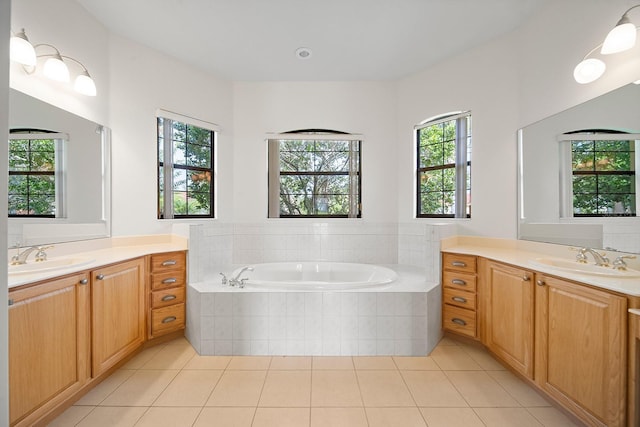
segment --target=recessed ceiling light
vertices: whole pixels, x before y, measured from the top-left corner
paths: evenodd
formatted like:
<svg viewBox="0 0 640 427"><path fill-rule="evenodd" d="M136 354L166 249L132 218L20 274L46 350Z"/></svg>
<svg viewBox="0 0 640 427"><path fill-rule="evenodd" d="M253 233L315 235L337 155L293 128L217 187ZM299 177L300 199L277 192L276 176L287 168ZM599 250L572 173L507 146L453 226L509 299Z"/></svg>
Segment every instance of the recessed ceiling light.
<svg viewBox="0 0 640 427"><path fill-rule="evenodd" d="M312 56L312 52L311 49L305 47L301 47L297 49L296 48L295 54L298 59L308 59Z"/></svg>

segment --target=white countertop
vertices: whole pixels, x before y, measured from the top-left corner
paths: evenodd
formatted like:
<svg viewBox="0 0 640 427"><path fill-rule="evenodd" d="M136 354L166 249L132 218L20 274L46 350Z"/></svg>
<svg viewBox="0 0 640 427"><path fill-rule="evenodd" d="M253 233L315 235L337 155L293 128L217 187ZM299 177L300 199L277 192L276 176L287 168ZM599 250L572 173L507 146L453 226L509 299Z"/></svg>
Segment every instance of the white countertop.
<svg viewBox="0 0 640 427"><path fill-rule="evenodd" d="M544 273L632 296L640 296L640 278L611 277L571 272L535 263L536 258L560 258L570 260L575 259L575 252L571 252L564 246L503 239L458 236L453 238L442 240L441 251L475 255ZM611 259L615 258L620 253L610 252ZM630 262L628 267L636 269L635 265Z"/></svg>
<svg viewBox="0 0 640 427"><path fill-rule="evenodd" d="M149 239L143 237L138 239L129 239L125 240L107 239L110 246L92 250L90 246L76 252L67 250L63 255L54 254L52 249L49 260L76 256L86 258L92 261L66 268L58 268L48 271L13 274L8 274L8 287L11 288L43 280L61 276L77 272L95 269L107 265L151 254L187 250L187 239L175 238L161 239L157 238ZM27 262L34 262L32 258Z"/></svg>

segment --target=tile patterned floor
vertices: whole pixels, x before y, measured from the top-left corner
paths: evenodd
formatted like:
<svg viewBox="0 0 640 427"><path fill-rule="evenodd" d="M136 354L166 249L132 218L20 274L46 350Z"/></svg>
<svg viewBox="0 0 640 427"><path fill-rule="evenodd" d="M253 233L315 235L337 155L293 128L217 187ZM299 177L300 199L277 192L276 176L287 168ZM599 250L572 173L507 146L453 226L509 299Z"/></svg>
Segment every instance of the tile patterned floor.
<svg viewBox="0 0 640 427"><path fill-rule="evenodd" d="M198 356L186 340L180 339L143 351L52 422L49 426L127 427L131 426L176 427L233 426L276 427L473 427L477 426L498 427L560 427L576 425L522 381L506 370L482 349L445 338L428 357L253 357Z"/></svg>

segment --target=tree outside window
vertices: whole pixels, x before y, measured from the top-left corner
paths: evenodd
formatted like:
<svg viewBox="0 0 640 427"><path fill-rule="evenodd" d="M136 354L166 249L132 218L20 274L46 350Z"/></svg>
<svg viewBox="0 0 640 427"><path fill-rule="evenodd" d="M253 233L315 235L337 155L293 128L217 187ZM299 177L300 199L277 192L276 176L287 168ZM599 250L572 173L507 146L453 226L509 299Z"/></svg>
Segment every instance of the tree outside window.
<svg viewBox="0 0 640 427"><path fill-rule="evenodd" d="M216 135L215 131L168 118L161 117L157 119L158 131L158 218L213 218L214 187L213 183L214 169L214 144Z"/></svg>
<svg viewBox="0 0 640 427"><path fill-rule="evenodd" d="M471 161L471 117L469 112L463 113L446 114L416 127L417 163L417 217L428 218L459 218L470 217L471 213L470 173Z"/></svg>

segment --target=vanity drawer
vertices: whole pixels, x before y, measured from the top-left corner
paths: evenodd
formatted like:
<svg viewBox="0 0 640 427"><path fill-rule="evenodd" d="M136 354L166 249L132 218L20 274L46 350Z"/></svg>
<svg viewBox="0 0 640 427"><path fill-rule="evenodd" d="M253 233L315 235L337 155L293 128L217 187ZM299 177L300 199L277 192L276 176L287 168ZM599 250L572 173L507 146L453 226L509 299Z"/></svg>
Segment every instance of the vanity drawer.
<svg viewBox="0 0 640 427"><path fill-rule="evenodd" d="M170 270L177 270L182 269L183 271L186 267L186 257L185 252L170 252L168 253L164 253L156 254L151 256L151 272L155 274L156 273L165 271Z"/></svg>
<svg viewBox="0 0 640 427"><path fill-rule="evenodd" d="M185 307L184 303L182 303L151 310L151 337L157 337L164 334L184 328L185 324Z"/></svg>
<svg viewBox="0 0 640 427"><path fill-rule="evenodd" d="M185 271L167 271L169 272L157 273L151 275L151 289L155 291L155 290L164 289L172 287L177 287L181 286L184 287L185 283Z"/></svg>
<svg viewBox="0 0 640 427"><path fill-rule="evenodd" d="M163 290L155 291L151 293L151 308L158 308L176 304L180 303L184 303L185 299L185 287L177 287Z"/></svg>
<svg viewBox="0 0 640 427"><path fill-rule="evenodd" d="M469 292L476 292L476 275L449 271L443 271L443 287L450 287L462 290Z"/></svg>
<svg viewBox="0 0 640 427"><path fill-rule="evenodd" d="M443 269L452 270L469 273L476 274L476 256L471 255L467 255L448 253L443 253L442 255Z"/></svg>
<svg viewBox="0 0 640 427"><path fill-rule="evenodd" d="M471 292L466 292L451 288L443 287L443 299L445 303L472 310L476 310L476 294Z"/></svg>
<svg viewBox="0 0 640 427"><path fill-rule="evenodd" d="M476 337L476 315L475 311L460 308L447 304L443 304L443 328L474 338Z"/></svg>

